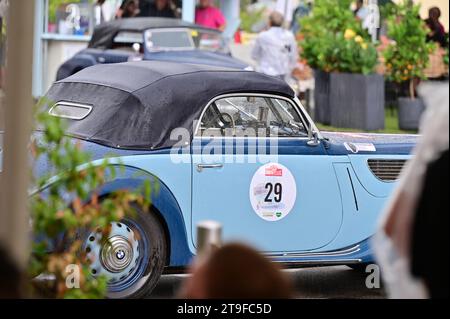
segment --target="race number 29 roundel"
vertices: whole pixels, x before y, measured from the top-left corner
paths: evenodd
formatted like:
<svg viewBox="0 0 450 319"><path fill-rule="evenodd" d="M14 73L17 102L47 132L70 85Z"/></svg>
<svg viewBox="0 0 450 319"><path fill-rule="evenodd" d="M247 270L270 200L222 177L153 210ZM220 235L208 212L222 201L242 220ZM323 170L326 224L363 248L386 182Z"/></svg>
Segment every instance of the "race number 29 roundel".
<svg viewBox="0 0 450 319"><path fill-rule="evenodd" d="M255 173L251 181L249 193L252 206L256 214L263 219L267 221L278 221L287 216L290 212L295 204L297 191L295 179L289 169L282 165L277 163L269 163L260 167Z"/></svg>

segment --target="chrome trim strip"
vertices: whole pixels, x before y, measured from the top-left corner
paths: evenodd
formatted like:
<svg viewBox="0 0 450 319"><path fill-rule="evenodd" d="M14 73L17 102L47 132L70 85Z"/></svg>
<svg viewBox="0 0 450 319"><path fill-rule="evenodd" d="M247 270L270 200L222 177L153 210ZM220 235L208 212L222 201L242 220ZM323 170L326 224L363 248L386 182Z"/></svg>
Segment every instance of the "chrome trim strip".
<svg viewBox="0 0 450 319"><path fill-rule="evenodd" d="M284 258L311 258L330 257L341 257L351 255L360 251L360 249L357 249L357 250L345 253L339 254L327 254L307 255L294 255L296 254L277 256L270 256L271 258L275 258L279 259Z"/></svg>
<svg viewBox="0 0 450 319"><path fill-rule="evenodd" d="M51 115L57 117L70 119L75 120L81 120L87 117L91 112L93 107L90 105L76 103L63 101L59 101L52 106L48 112ZM87 113L80 117L81 116L75 117L77 116L69 116L56 113L53 112L56 107L58 107L59 106L65 106L81 108L89 110L87 112Z"/></svg>
<svg viewBox="0 0 450 319"><path fill-rule="evenodd" d="M197 164L197 170L199 173L203 171L205 169L218 169L223 168L223 164L219 163L215 163L217 164Z"/></svg>
<svg viewBox="0 0 450 319"><path fill-rule="evenodd" d="M300 253L296 253L274 254L264 254L268 257L273 258L295 258L299 257L304 258L311 258L327 256L329 257L338 256L344 256L361 251L359 243L358 245L345 249L341 250L326 252L318 252Z"/></svg>
<svg viewBox="0 0 450 319"><path fill-rule="evenodd" d="M362 259L351 259L333 260L329 260L323 259L325 260L311 260L301 261L303 260L295 261L280 261L274 260L272 261L277 263L284 264L308 264L312 265L323 264L332 264L341 265L357 263L362 263Z"/></svg>
<svg viewBox="0 0 450 319"><path fill-rule="evenodd" d="M301 102L297 96L295 96L293 100L300 111L300 114L304 116L309 124L313 131L317 132L318 136L320 140L324 139L324 138L320 131L315 124L310 115L306 111Z"/></svg>
<svg viewBox="0 0 450 319"><path fill-rule="evenodd" d="M266 140L272 140L276 139L280 140L284 139L297 140L309 140L309 138L307 137L289 137L285 136L279 137L257 137L237 136L194 136L194 139L199 140L208 140L216 138L223 140L224 139L233 139L237 140L242 139L247 139L247 140L251 139Z"/></svg>

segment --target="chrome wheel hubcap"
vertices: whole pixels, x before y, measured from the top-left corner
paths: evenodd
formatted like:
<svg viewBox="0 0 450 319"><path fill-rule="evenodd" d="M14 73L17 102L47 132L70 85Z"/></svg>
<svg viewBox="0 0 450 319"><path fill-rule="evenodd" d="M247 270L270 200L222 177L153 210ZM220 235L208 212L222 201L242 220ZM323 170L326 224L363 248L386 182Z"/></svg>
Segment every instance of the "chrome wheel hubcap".
<svg viewBox="0 0 450 319"><path fill-rule="evenodd" d="M133 275L137 268L139 261L139 243L138 238L133 230L124 223L111 223L111 230L107 239L102 239L102 235L100 231L92 232L88 237L84 245L85 252L90 264L90 270L92 275L96 277L104 274L108 279L110 283L115 283L123 281Z"/></svg>
<svg viewBox="0 0 450 319"><path fill-rule="evenodd" d="M121 236L114 236L109 238L107 242L102 246L101 251L101 262L104 267L109 271L113 273L117 273L122 271L128 267L132 261L133 257L133 248L131 243L125 238Z"/></svg>

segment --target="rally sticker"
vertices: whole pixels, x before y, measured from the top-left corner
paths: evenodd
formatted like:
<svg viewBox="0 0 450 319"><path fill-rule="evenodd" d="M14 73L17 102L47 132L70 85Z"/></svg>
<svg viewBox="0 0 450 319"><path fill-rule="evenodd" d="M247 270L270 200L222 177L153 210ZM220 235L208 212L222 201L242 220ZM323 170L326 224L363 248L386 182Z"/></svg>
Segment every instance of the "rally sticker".
<svg viewBox="0 0 450 319"><path fill-rule="evenodd" d="M260 167L255 173L251 181L249 193L251 204L256 214L263 219L269 221L277 221L282 219L289 214L295 204L297 191L295 179L289 169L282 165L277 163L270 163Z"/></svg>

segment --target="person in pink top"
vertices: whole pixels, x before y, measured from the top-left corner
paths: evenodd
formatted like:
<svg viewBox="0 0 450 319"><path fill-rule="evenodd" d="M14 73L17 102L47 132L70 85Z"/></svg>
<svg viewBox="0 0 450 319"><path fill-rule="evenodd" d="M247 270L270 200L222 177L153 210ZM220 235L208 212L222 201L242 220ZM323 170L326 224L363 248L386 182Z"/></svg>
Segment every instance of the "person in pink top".
<svg viewBox="0 0 450 319"><path fill-rule="evenodd" d="M223 15L220 10L212 5L211 0L200 0L195 13L195 22L200 25L211 28L217 29L222 31L225 29L226 23L225 19Z"/></svg>

